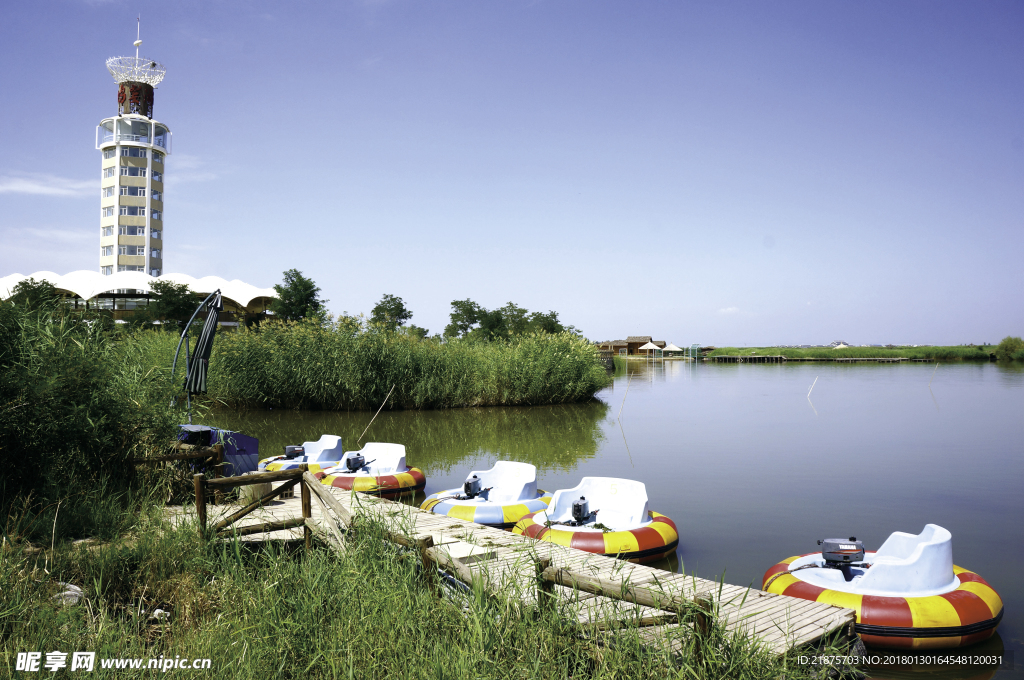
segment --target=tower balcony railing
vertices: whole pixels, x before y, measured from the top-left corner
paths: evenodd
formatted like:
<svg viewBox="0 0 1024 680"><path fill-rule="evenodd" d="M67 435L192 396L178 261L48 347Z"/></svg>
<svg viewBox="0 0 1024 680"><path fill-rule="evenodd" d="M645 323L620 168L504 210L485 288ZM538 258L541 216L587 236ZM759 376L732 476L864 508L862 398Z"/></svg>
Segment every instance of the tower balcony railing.
<svg viewBox="0 0 1024 680"><path fill-rule="evenodd" d="M149 136L143 135L117 134L110 133L102 135L101 143L123 141L149 144L150 140ZM152 144L166 149L166 139L163 135L153 138Z"/></svg>

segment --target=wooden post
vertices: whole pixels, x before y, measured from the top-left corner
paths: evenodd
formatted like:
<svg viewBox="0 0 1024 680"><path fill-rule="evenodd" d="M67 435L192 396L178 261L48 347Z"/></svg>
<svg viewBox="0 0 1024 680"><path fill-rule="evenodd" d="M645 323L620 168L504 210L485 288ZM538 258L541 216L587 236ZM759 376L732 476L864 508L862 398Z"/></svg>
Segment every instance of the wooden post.
<svg viewBox="0 0 1024 680"><path fill-rule="evenodd" d="M433 536L429 535L420 537L416 540L416 544L419 551L423 570L423 575L428 586L435 595L441 594L437 588L437 582L434 572L437 568L427 551L434 546Z"/></svg>
<svg viewBox="0 0 1024 680"><path fill-rule="evenodd" d="M549 611L554 603L554 583L543 578L543 572L550 567L552 561L550 557L544 557L538 559L535 565L537 582L537 591L536 595L538 608L544 611Z"/></svg>
<svg viewBox="0 0 1024 680"><path fill-rule="evenodd" d="M310 490L304 479L300 479L299 484L301 491L301 506L303 518L311 518L311 501ZM312 547L312 531L308 526L304 526L304 532L305 546L308 552ZM299 465L299 469L304 475L308 470L308 466L305 462Z"/></svg>
<svg viewBox="0 0 1024 680"><path fill-rule="evenodd" d="M212 448L216 455L212 457L213 465L213 478L219 478L222 474L222 464L224 460L224 446L221 444L216 444ZM214 504L223 504L223 490L217 487L214 492Z"/></svg>
<svg viewBox="0 0 1024 680"><path fill-rule="evenodd" d="M709 630L709 617L712 610L713 603L710 597L706 595L702 595L695 598L693 602L696 612L693 626L694 636L694 655L695 659L698 663L702 662L704 655L704 647L706 643Z"/></svg>
<svg viewBox="0 0 1024 680"><path fill-rule="evenodd" d="M205 539L206 533L207 514L206 509L206 479L204 474L196 474L194 477L194 483L196 499L196 508L199 527L200 540Z"/></svg>

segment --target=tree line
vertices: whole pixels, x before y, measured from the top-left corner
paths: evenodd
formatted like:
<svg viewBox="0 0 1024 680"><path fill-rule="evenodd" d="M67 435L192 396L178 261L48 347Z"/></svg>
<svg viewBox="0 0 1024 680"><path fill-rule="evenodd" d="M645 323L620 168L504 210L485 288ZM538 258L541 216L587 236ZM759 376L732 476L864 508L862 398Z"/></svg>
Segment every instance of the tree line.
<svg viewBox="0 0 1024 680"><path fill-rule="evenodd" d="M437 340L448 338L465 338L490 341L538 332L552 334L567 331L578 334L578 330L561 322L557 311L532 312L511 302L491 310L470 299L452 300L449 321L442 333L431 336ZM130 319L132 326L159 324L163 329L180 332L196 310L200 298L186 285L163 280L153 280L150 284L148 305L135 310ZM330 318L325 305L330 301L321 297L321 288L296 268L284 271L282 283L273 285L277 298L271 302L270 310L275 318L291 321L312 319L326 325ZM368 325L387 332L402 333L423 339L429 336L429 330L410 323L413 314L402 298L391 294L385 294L371 310ZM30 278L19 283L12 292L11 302L35 308L58 301L61 296L51 283ZM355 328L362 324L361 320L346 313L336 321Z"/></svg>

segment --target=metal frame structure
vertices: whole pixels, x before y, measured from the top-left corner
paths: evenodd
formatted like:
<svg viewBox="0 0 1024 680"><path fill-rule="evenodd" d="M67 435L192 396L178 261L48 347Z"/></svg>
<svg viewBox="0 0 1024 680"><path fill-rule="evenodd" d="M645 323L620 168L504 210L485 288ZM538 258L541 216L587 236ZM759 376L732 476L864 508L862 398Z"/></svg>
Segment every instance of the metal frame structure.
<svg viewBox="0 0 1024 680"><path fill-rule="evenodd" d="M166 68L161 64L153 60L137 56L129 57L111 57L106 62L107 68L117 83L132 82L144 83L154 87L162 81L166 74Z"/></svg>

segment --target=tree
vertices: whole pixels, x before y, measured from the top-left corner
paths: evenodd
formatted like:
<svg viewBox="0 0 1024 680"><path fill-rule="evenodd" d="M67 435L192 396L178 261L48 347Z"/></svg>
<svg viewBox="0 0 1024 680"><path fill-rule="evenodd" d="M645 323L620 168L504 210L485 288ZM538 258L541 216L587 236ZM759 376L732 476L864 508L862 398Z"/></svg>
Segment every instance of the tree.
<svg viewBox="0 0 1024 680"><path fill-rule="evenodd" d="M51 305L61 297L50 282L44 280L38 281L31 277L21 281L14 287L10 300L14 304L22 306L32 310Z"/></svg>
<svg viewBox="0 0 1024 680"><path fill-rule="evenodd" d="M529 314L528 310L510 301L500 309L504 322L506 333L508 335L521 335L529 332Z"/></svg>
<svg viewBox="0 0 1024 680"><path fill-rule="evenodd" d="M415 325L411 325L407 326L403 326L402 329L410 336L415 337L421 340L425 338L428 335L429 331L428 329L422 328Z"/></svg>
<svg viewBox="0 0 1024 680"><path fill-rule="evenodd" d="M452 301L451 306L450 322L444 332L445 337L466 337L488 340L502 339L534 332L557 333L568 331L578 333L573 326L566 327L558 320L558 313L552 310L546 313L536 312L532 313L510 301L502 307L494 310L489 310L468 299Z"/></svg>
<svg viewBox="0 0 1024 680"><path fill-rule="evenodd" d="M550 309L548 313L535 312L531 315L530 320L533 330L553 334L567 330L559 321L557 312Z"/></svg>
<svg viewBox="0 0 1024 680"><path fill-rule="evenodd" d="M488 310L481 308L482 313L480 317L478 328L470 332L470 337L479 337L486 340L492 340L509 337L508 323L502 309Z"/></svg>
<svg viewBox="0 0 1024 680"><path fill-rule="evenodd" d="M995 351L997 359L1001 361L1005 361L1013 359L1024 351L1024 341L1021 337L1007 336L1000 342Z"/></svg>
<svg viewBox="0 0 1024 680"><path fill-rule="evenodd" d="M325 306L328 301L319 297L321 290L312 280L303 276L301 272L295 269L289 269L283 273L284 279L283 284L275 284L274 288L278 296L272 303L270 309L278 318L295 321L307 318L324 318L326 313Z"/></svg>
<svg viewBox="0 0 1024 680"><path fill-rule="evenodd" d="M170 281L156 280L150 286L150 300L144 316L145 320L159 320L163 322L165 329L180 329L189 319L196 310L198 303L197 297L189 288L188 284L176 284Z"/></svg>
<svg viewBox="0 0 1024 680"><path fill-rule="evenodd" d="M370 323L381 326L386 330L394 332L400 326L412 318L413 313L405 307L403 299L389 294L385 294L371 312Z"/></svg>
<svg viewBox="0 0 1024 680"><path fill-rule="evenodd" d="M464 300L451 301L450 323L444 328L444 337L465 337L480 321L482 315L486 310L468 298Z"/></svg>

